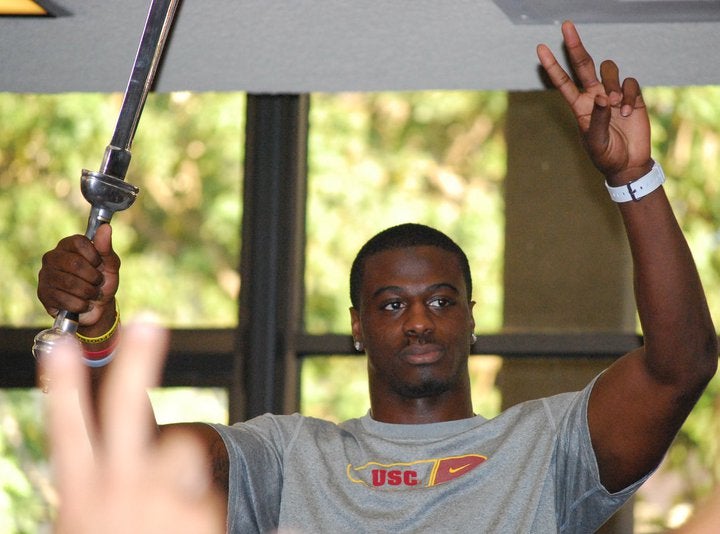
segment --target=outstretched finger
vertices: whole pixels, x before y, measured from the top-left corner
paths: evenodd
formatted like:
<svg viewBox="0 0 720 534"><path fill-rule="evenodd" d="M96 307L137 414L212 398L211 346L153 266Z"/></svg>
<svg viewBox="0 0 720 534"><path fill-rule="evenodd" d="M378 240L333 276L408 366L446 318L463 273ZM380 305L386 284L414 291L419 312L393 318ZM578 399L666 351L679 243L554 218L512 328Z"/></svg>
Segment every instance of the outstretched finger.
<svg viewBox="0 0 720 534"><path fill-rule="evenodd" d="M149 399L147 393L147 388L154 386L158 383L167 344L167 333L158 327L147 323L137 323L125 326L120 343L120 349L114 360L106 378L106 383L101 393L101 420L107 422L102 431L102 449L108 466L120 479L124 474L123 466L133 466L143 457L153 438L156 428Z"/></svg>
<svg viewBox="0 0 720 534"><path fill-rule="evenodd" d="M59 494L71 497L85 495L91 483L93 464L93 457L89 437L93 432L88 430L89 419L83 416L83 406L89 402L89 388L86 378L86 370L82 368L80 350L74 340L59 343L40 363L43 375L48 379L49 387L46 406L49 424L49 436L51 444L51 461L53 466L55 481ZM64 506L73 506L68 501Z"/></svg>
<svg viewBox="0 0 720 534"><path fill-rule="evenodd" d="M562 25L563 38L573 72L583 88L587 91L597 87L600 83L598 79L594 61L585 48L574 24L569 21L565 21Z"/></svg>
<svg viewBox="0 0 720 534"><path fill-rule="evenodd" d="M554 87L560 91L566 101L572 106L577 100L581 93L573 80L558 62L549 47L544 44L537 45L537 55L543 68L547 74Z"/></svg>

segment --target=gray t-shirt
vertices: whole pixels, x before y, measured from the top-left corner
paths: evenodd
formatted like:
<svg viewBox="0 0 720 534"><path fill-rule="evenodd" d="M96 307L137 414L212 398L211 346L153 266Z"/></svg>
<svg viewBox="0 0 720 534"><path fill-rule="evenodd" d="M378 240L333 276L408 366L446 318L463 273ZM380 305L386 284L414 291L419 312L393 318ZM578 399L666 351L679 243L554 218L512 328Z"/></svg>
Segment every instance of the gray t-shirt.
<svg viewBox="0 0 720 534"><path fill-rule="evenodd" d="M367 416L337 424L296 414L288 416L265 415L231 427L214 425L228 448L230 460L228 531L233 534L280 532L308 533L372 533L467 532L508 533L595 532L632 494L645 479L620 492L611 494L601 485L587 425L587 403L592 384L581 392L567 393L518 405L489 420L482 417L433 424L407 425L380 423Z"/></svg>

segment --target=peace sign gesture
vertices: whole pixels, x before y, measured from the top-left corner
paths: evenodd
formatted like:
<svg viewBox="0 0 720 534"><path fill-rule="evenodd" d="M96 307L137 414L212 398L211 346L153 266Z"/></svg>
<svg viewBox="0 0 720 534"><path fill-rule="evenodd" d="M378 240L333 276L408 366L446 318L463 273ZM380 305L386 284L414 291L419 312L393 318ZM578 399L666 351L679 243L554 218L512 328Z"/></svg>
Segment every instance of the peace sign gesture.
<svg viewBox="0 0 720 534"><path fill-rule="evenodd" d="M627 78L621 84L617 65L612 60L604 61L600 67L601 81L597 76L594 61L585 48L573 23L567 21L562 24L563 37L573 71L580 85L562 68L547 45L541 44L537 47L538 58L553 84L561 93L575 115L587 150L594 164L606 177L610 185L623 185L649 172L653 163L650 157L650 130L647 112L637 79Z"/></svg>

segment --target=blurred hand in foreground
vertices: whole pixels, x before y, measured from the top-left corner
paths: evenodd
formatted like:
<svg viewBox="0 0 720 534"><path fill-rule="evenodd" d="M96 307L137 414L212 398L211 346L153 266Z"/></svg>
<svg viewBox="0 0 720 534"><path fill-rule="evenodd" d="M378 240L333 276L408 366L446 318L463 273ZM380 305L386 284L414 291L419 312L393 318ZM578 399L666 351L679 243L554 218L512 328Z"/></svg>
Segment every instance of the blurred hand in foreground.
<svg viewBox="0 0 720 534"><path fill-rule="evenodd" d="M99 400L99 409L105 424L102 429L95 428L91 418L84 417L90 402L89 374L81 362L81 351L71 343L59 347L41 363L51 382L47 405L51 448L51 459L60 502L55 531L59 534L133 533L140 534L153 532L196 533L226 532L219 510L223 506L212 484L209 463L201 447L192 436L180 430L156 434L147 422L147 388L157 385L166 351L167 334L150 325L135 325L125 329L119 353L110 367Z"/></svg>

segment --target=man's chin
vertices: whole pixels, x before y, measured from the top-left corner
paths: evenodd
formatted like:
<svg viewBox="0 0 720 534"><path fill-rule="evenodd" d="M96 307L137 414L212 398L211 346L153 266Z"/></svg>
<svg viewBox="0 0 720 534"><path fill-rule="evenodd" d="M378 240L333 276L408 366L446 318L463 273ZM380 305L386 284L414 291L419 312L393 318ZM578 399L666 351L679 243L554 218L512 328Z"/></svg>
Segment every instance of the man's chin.
<svg viewBox="0 0 720 534"><path fill-rule="evenodd" d="M396 385L396 392L406 398L416 399L434 397L441 395L447 392L451 389L452 385L449 381L433 380L428 380L414 384L405 383Z"/></svg>

